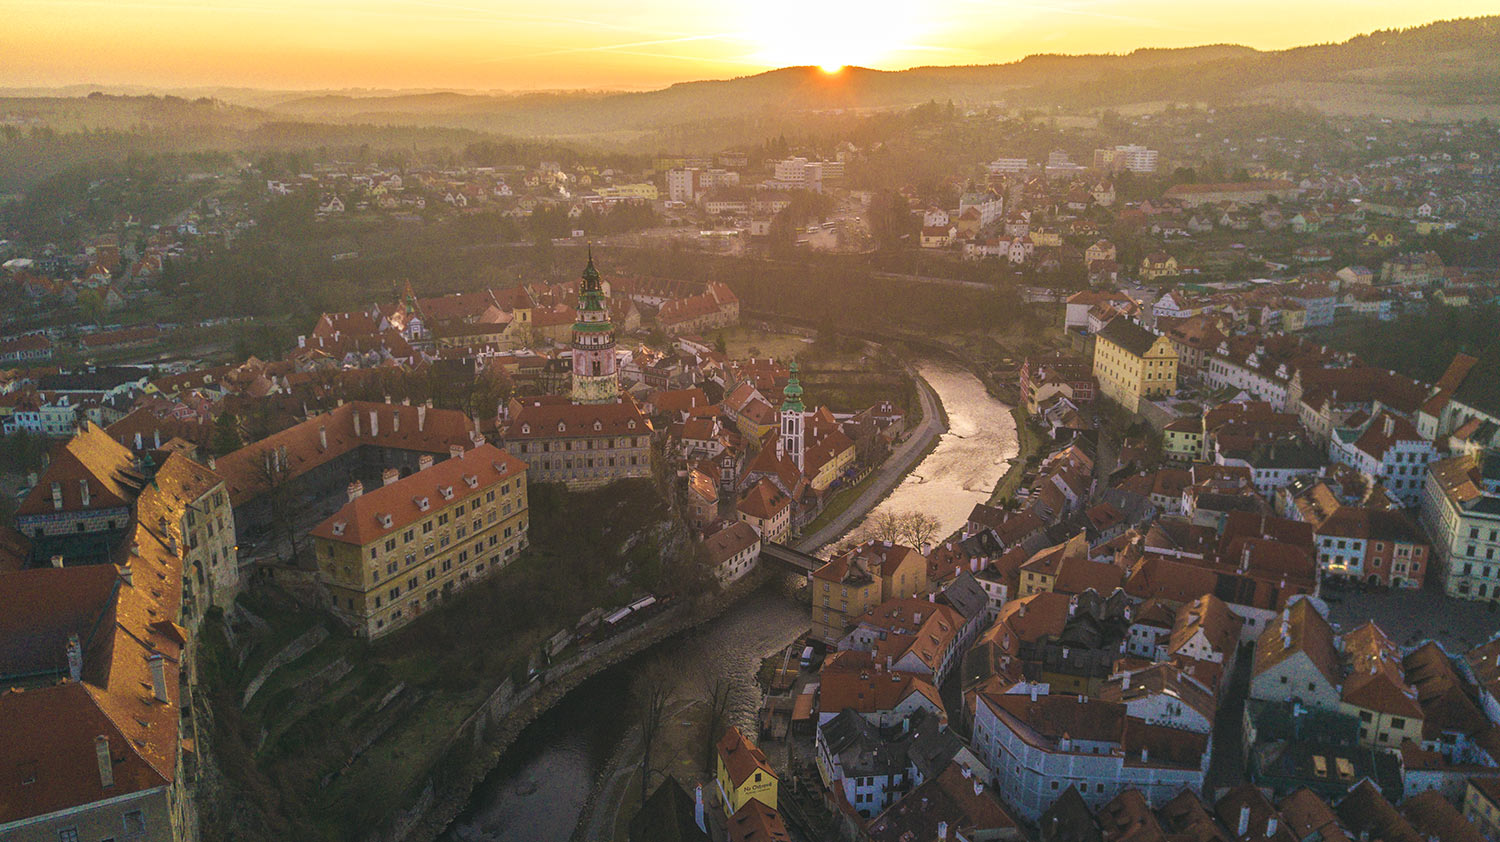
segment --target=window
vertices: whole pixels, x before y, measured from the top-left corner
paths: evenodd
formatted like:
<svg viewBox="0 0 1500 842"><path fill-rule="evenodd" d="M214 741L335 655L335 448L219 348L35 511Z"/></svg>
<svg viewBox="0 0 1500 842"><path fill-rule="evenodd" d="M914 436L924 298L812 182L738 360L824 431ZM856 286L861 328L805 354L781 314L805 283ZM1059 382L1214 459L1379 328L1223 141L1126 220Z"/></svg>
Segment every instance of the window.
<svg viewBox="0 0 1500 842"><path fill-rule="evenodd" d="M58 835L59 842L78 842L79 838L76 826L59 830Z"/></svg>
<svg viewBox="0 0 1500 842"><path fill-rule="evenodd" d="M138 810L127 812L123 815L123 824L124 830L127 835L142 834L147 830L143 812Z"/></svg>

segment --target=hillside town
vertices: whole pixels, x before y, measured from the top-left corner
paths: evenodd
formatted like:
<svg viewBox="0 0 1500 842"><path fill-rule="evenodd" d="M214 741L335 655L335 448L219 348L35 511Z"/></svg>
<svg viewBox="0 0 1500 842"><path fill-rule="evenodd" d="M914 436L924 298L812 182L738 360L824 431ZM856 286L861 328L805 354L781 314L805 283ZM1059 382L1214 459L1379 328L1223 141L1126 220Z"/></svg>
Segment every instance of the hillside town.
<svg viewBox="0 0 1500 842"><path fill-rule="evenodd" d="M1073 114L936 100L879 116L829 111L877 128L645 155L475 141L463 150L323 148L131 164L0 203L45 211L0 224L0 741L0 840L571 839L743 842L1493 842L1500 839L1500 272L1500 136L1491 120L1397 120L1199 104ZM979 135L985 160L944 156Z"/></svg>

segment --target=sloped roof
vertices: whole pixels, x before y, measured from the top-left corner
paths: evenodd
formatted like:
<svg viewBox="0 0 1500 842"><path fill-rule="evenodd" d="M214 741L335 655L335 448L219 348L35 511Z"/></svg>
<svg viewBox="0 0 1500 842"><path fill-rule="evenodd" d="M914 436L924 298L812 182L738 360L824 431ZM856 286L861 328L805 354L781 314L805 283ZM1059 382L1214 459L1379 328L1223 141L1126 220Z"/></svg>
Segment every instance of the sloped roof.
<svg viewBox="0 0 1500 842"><path fill-rule="evenodd" d="M1280 619L1270 621L1255 643L1252 675L1257 676L1299 653L1305 654L1314 666L1333 687L1340 687L1342 677L1332 628L1308 599L1299 599L1283 611Z"/></svg>
<svg viewBox="0 0 1500 842"><path fill-rule="evenodd" d="M731 725L717 743L717 751L727 770L733 784L737 787L741 785L756 771L761 771L775 779L776 775L763 752L746 738L737 727Z"/></svg>
<svg viewBox="0 0 1500 842"><path fill-rule="evenodd" d="M83 421L78 432L55 452L45 474L17 509L17 516L49 514L55 511L51 487L54 482L59 486L62 498L62 510L76 512L125 507L134 501L145 481L135 466L132 451L111 439L105 430ZM90 499L86 506L82 501L83 483L87 483Z"/></svg>
<svg viewBox="0 0 1500 842"><path fill-rule="evenodd" d="M494 484L510 478L517 478L524 482L526 463L490 444L484 444L396 481L365 492L345 505L310 531L312 537L361 546L398 531L440 509L482 494ZM423 499L428 502L425 508L418 501Z"/></svg>
<svg viewBox="0 0 1500 842"><path fill-rule="evenodd" d="M1136 323L1124 318L1117 318L1112 320L1099 331L1098 338L1104 339L1138 357L1144 356L1151 348L1158 337Z"/></svg>

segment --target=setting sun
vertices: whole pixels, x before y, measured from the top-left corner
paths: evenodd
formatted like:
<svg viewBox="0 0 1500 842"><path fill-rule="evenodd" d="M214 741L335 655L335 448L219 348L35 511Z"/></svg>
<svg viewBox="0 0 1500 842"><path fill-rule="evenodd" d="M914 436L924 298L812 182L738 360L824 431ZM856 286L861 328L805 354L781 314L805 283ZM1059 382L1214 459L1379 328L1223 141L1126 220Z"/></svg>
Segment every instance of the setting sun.
<svg viewBox="0 0 1500 842"><path fill-rule="evenodd" d="M826 74L832 75L841 72L844 66L841 64L824 64L819 67Z"/></svg>

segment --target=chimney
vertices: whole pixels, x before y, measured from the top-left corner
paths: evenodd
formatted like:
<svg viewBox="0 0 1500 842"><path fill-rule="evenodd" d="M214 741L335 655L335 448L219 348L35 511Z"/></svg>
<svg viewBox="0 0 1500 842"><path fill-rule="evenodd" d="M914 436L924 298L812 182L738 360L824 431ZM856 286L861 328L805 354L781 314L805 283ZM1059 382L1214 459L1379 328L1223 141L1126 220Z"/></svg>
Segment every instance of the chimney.
<svg viewBox="0 0 1500 842"><path fill-rule="evenodd" d="M937 836L938 840L947 840L948 836L948 824L944 821L939 821L937 828Z"/></svg>
<svg viewBox="0 0 1500 842"><path fill-rule="evenodd" d="M348 500L352 502L362 496L364 488L361 481L356 480L348 484L347 489Z"/></svg>
<svg viewBox="0 0 1500 842"><path fill-rule="evenodd" d="M387 486L397 482L400 477L398 469L394 468L386 468L382 474L382 485Z"/></svg>
<svg viewBox="0 0 1500 842"><path fill-rule="evenodd" d="M82 657L80 640L77 634L71 634L68 639L66 650L70 679L75 682L81 681Z"/></svg>
<svg viewBox="0 0 1500 842"><path fill-rule="evenodd" d="M1267 820L1265 835L1268 839L1272 837L1276 834L1279 824L1277 817L1273 816Z"/></svg>
<svg viewBox="0 0 1500 842"><path fill-rule="evenodd" d="M1149 750L1147 746L1143 746L1141 752L1141 762L1144 763L1149 762Z"/></svg>
<svg viewBox="0 0 1500 842"><path fill-rule="evenodd" d="M306 348L306 335L299 335L298 337L297 344L298 348Z"/></svg>
<svg viewBox="0 0 1500 842"><path fill-rule="evenodd" d="M361 423L361 417L359 411L352 412L355 436L360 437L362 436Z"/></svg>
<svg viewBox="0 0 1500 842"><path fill-rule="evenodd" d="M1030 685L1030 702L1036 702L1038 697L1038 693L1036 685L1034 683Z"/></svg>
<svg viewBox="0 0 1500 842"><path fill-rule="evenodd" d="M319 448L320 452L327 451L328 445L326 425L319 425L318 431L319 443Z"/></svg>
<svg viewBox="0 0 1500 842"><path fill-rule="evenodd" d="M425 428L425 418L427 408L425 404L419 404L417 408L417 414L418 432L423 432Z"/></svg>
<svg viewBox="0 0 1500 842"><path fill-rule="evenodd" d="M392 433L398 433L400 429L400 418L401 416L399 411L393 411L392 416Z"/></svg>
<svg viewBox="0 0 1500 842"><path fill-rule="evenodd" d="M133 570L131 562L127 561L120 569L119 574L121 579L126 586L133 587Z"/></svg>
<svg viewBox="0 0 1500 842"><path fill-rule="evenodd" d="M702 784L700 782L695 789L695 821L700 830L706 832L705 813Z"/></svg>
<svg viewBox="0 0 1500 842"><path fill-rule="evenodd" d="M98 734L95 738L96 754L101 787L107 789L113 786L114 781L110 748L108 736Z"/></svg>
<svg viewBox="0 0 1500 842"><path fill-rule="evenodd" d="M1241 838L1245 837L1248 833L1251 808L1247 805L1241 807L1239 815L1237 836Z"/></svg>
<svg viewBox="0 0 1500 842"><path fill-rule="evenodd" d="M62 568L64 565L64 556L60 553L55 555L51 556L50 562L52 567L57 568Z"/></svg>
<svg viewBox="0 0 1500 842"><path fill-rule="evenodd" d="M63 507L63 501L61 484L58 482L51 483L51 493L54 510L59 512Z"/></svg>
<svg viewBox="0 0 1500 842"><path fill-rule="evenodd" d="M457 459L462 458L464 451L463 446L458 444L451 444L449 448L449 459Z"/></svg>
<svg viewBox="0 0 1500 842"><path fill-rule="evenodd" d="M984 789L984 783L977 777L973 779L973 791L976 797L982 794Z"/></svg>
<svg viewBox="0 0 1500 842"><path fill-rule="evenodd" d="M161 446L161 440L160 429L153 430L154 448L160 450Z"/></svg>
<svg viewBox="0 0 1500 842"><path fill-rule="evenodd" d="M139 451L142 449L142 438L141 434L138 430L134 435L134 450Z"/></svg>
<svg viewBox="0 0 1500 842"><path fill-rule="evenodd" d="M373 437L379 436L378 413L374 410L370 410L370 435Z"/></svg>
<svg viewBox="0 0 1500 842"><path fill-rule="evenodd" d="M418 459L418 471L425 470L432 467L434 462L433 456L430 454L421 454Z"/></svg>
<svg viewBox="0 0 1500 842"><path fill-rule="evenodd" d="M86 507L90 504L91 499L89 486L87 478L79 479L80 494L81 504Z"/></svg>
<svg viewBox="0 0 1500 842"><path fill-rule="evenodd" d="M156 653L148 657L148 664L150 668L152 683L153 695L157 702L168 703L167 688L163 655Z"/></svg>

